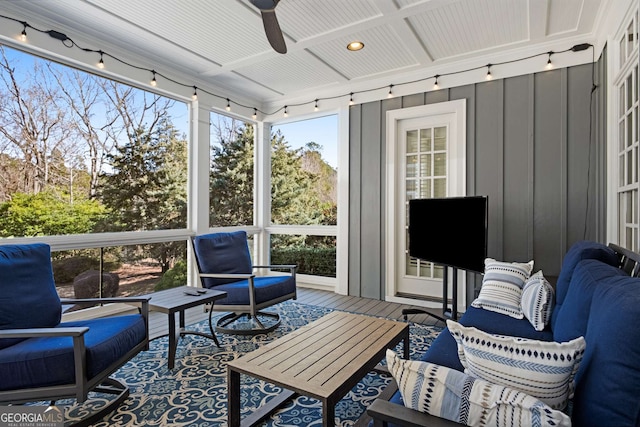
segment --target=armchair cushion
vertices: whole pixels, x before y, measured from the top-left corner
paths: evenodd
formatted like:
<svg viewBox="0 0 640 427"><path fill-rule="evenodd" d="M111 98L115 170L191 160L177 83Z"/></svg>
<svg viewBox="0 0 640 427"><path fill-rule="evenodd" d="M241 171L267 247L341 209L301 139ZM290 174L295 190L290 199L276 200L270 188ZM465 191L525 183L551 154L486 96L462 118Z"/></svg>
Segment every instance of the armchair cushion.
<svg viewBox="0 0 640 427"><path fill-rule="evenodd" d="M247 242L247 235L245 231L236 231L238 232L220 233L214 233L197 236L193 240L195 252L201 273L228 274L252 274L252 264L251 257ZM237 279L203 278L203 285L208 288L231 282L237 281Z"/></svg>
<svg viewBox="0 0 640 427"><path fill-rule="evenodd" d="M30 244L28 245L14 245L0 246L0 329L44 328L56 326L61 320L61 305L53 280L50 247L45 244ZM0 339L0 349L13 345L23 339Z"/></svg>
<svg viewBox="0 0 640 427"><path fill-rule="evenodd" d="M296 291L296 284L295 277L291 276L264 276L264 277L254 277L255 299L255 304L259 305L266 302L271 301ZM249 305L248 279L215 286L217 291L218 290L227 292L227 297L216 301L216 305Z"/></svg>
<svg viewBox="0 0 640 427"><path fill-rule="evenodd" d="M509 336L492 335L472 327L466 327L447 319L447 326L458 345L458 355L466 373L493 383L520 390L541 400L554 409L564 409L573 394L573 381L583 356L585 347L585 339L581 337L566 343L548 342Z"/></svg>
<svg viewBox="0 0 640 427"><path fill-rule="evenodd" d="M0 351L0 390L7 390L75 383L74 356L73 341L71 337L30 338ZM138 315L125 315L121 316L60 323L56 328L78 327L82 326L90 328L84 335L86 351L87 378L90 379L102 372L123 356L132 348L144 340L146 336L146 326L143 318Z"/></svg>
<svg viewBox="0 0 640 427"><path fill-rule="evenodd" d="M426 362L401 360L392 350L387 350L387 363L390 372L398 384L405 406L409 408L470 426L486 425L510 427L521 426L571 426L571 421L566 414L552 409L539 400L522 392L475 378L461 372Z"/></svg>

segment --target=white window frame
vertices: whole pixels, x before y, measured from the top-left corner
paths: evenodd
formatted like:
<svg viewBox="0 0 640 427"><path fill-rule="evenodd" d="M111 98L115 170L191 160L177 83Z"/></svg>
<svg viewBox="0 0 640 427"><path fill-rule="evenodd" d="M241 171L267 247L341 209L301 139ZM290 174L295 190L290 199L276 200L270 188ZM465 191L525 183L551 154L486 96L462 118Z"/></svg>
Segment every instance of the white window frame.
<svg viewBox="0 0 640 427"><path fill-rule="evenodd" d="M258 180L256 205L261 207L255 217L259 219L256 225L264 231L259 244L259 262L269 264L269 236L273 234L302 235L336 236L336 278L298 274L297 281L304 287L326 290L344 295L348 295L348 214L349 152L348 139L349 131L348 108L342 108L335 110L322 112L322 113L274 122L262 123L256 137L261 149L257 150L257 161L262 167L256 172L261 176ZM271 127L294 121L308 120L329 115L337 115L338 121L338 151L337 200L338 206L337 225L286 225L272 224L270 216L271 211L270 196L271 192L270 183L271 172L270 149L270 141Z"/></svg>
<svg viewBox="0 0 640 427"><path fill-rule="evenodd" d="M620 101L620 87L639 63L637 32L636 34L635 47L623 65L621 62L620 40L627 31L630 22L636 21L636 30L640 24L638 14L639 7L637 2L633 2L613 38L609 38L607 43L610 48L610 54L607 61L608 75L612 76L607 99L607 126L608 130L607 153L608 160L607 171L608 190L607 215L607 241L621 243L619 238L621 231L619 197L622 192L635 188L636 190L640 187L640 183L624 186L620 186L619 146L621 137L619 133ZM640 232L634 243L636 248L640 248ZM637 130L640 125L636 120L635 126ZM640 169L635 173L640 174ZM635 207L640 210L640 205ZM640 164L635 167L640 168Z"/></svg>

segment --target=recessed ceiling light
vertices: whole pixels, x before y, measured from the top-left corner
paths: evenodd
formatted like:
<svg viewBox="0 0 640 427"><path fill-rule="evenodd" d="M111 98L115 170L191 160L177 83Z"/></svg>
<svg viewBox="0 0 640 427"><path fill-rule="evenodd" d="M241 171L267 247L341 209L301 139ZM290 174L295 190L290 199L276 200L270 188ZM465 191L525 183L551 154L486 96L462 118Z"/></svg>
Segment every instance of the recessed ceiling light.
<svg viewBox="0 0 640 427"><path fill-rule="evenodd" d="M347 49L351 51L356 51L360 50L364 47L364 43L363 43L359 41L353 41L347 45Z"/></svg>

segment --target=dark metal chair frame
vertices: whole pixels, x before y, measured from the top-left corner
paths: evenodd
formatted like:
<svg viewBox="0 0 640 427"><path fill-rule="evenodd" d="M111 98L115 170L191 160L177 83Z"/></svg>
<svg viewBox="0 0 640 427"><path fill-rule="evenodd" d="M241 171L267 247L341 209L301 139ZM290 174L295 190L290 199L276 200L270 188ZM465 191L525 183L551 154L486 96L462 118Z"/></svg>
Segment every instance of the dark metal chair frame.
<svg viewBox="0 0 640 427"><path fill-rule="evenodd" d="M31 328L27 329L12 329L0 330L0 338L24 338L69 336L73 338L75 377L75 383L60 385L14 390L0 391L0 404L16 404L46 400L50 400L52 405L59 399L74 398L80 403L86 401L90 392L98 392L117 396L104 407L72 425L81 427L89 426L115 410L129 395L129 387L109 376L141 351L149 349L148 317L149 313L148 304L149 297L120 297L116 298L61 299L61 304L92 305L110 303L123 303L136 305L145 322L147 332L145 339L138 344L104 370L92 378L86 378L86 351L84 335L89 331L89 327Z"/></svg>
<svg viewBox="0 0 640 427"><path fill-rule="evenodd" d="M203 287L205 278L231 279L244 280L248 280L249 304L245 305L219 305L213 304L209 309L213 311L224 312L230 312L218 319L215 328L216 332L227 334L246 335L253 335L270 332L274 330L280 325L281 321L280 316L276 313L262 311L263 309L287 300L297 298L297 293L296 291L268 301L258 304L255 303L255 291L254 280L257 274L219 274L201 273L195 254L195 236L190 239L200 280ZM245 316L254 319L258 326L257 328L243 329L227 328L228 325L240 319ZM288 270L290 275L295 277L297 265L289 264L284 265L252 265L252 269L275 269ZM259 315L275 319L275 322L266 327L259 319Z"/></svg>

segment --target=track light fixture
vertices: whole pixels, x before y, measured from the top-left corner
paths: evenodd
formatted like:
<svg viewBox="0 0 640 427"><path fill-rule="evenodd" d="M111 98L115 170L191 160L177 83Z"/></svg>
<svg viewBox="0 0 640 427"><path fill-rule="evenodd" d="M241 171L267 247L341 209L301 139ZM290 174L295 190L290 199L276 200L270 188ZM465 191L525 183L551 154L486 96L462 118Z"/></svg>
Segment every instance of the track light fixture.
<svg viewBox="0 0 640 427"><path fill-rule="evenodd" d="M46 34L55 39L61 41L65 47L76 47L85 52L99 53L100 57L97 67L103 69L105 65L103 58L106 54L112 59L126 66L152 73L151 86L157 87L156 73L166 80L180 86L193 89L192 99L196 100L198 96L198 90L196 86L175 80L152 69L148 69L128 62L115 56L99 50L81 47L65 34L55 30L43 30L32 26L27 22L0 14L0 18L21 24L23 28L18 38L23 41L27 41L27 28ZM554 66L551 59L551 55L568 52L578 52L594 47L588 43L580 43L568 49L556 52L550 51L531 55L507 61L486 65L487 71L485 78L490 81L493 77L491 67L527 60L539 56L548 55L546 69L552 69ZM378 91L387 86L381 86L341 95L323 98L316 98L310 101L293 104L295 106L307 105L313 103L315 112L319 110L319 102L324 99L332 99L349 95L349 105L354 105L354 94ZM480 66L421 78L398 84L405 85L435 79L433 90L440 90L439 78L443 76L455 75L481 69L486 66ZM285 117L288 117L288 105L271 112L264 112L255 107L246 105L233 101L237 106L248 109L253 109L253 120L257 118L258 112L266 116L274 114L283 108ZM200 91L220 100L226 100L226 110L231 111L231 99L200 88ZM393 98L393 84L389 84L388 98Z"/></svg>

